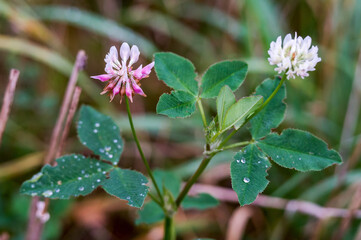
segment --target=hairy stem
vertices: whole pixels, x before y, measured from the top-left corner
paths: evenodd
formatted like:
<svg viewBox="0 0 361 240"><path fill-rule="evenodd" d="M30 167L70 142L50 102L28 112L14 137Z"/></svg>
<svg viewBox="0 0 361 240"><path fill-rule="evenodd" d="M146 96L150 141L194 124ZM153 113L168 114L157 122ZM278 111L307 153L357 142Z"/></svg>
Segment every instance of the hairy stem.
<svg viewBox="0 0 361 240"><path fill-rule="evenodd" d="M156 182L150 167L145 157L142 149L139 142L134 126L130 109L128 97L125 97L126 103L127 108L128 118L132 132L133 136L135 141L142 160L146 168L147 172L151 179L159 197L162 204L163 206L164 202L162 195L158 186Z"/></svg>

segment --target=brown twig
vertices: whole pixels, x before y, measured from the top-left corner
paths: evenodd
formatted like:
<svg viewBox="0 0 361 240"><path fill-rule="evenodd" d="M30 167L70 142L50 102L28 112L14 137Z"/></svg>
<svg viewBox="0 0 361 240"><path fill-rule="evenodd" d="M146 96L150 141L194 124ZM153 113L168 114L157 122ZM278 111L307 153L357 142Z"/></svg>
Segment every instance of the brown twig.
<svg viewBox="0 0 361 240"><path fill-rule="evenodd" d="M325 219L334 217L337 218L344 218L349 216L349 211L346 209L327 207L323 207L317 204L311 202L299 200L289 200L281 198L268 196L264 195L259 195L255 201L251 204L260 207L278 209L290 212L297 212L316 217L316 218L321 219ZM231 189L220 187L202 184L195 184L192 188L189 193L194 195L200 193L207 193L222 201L231 202L238 202L237 194ZM361 219L361 210L355 211L353 216L358 219Z"/></svg>
<svg viewBox="0 0 361 240"><path fill-rule="evenodd" d="M59 139L64 122L66 116L70 105L73 94L76 84L78 77L79 71L83 69L85 65L86 59L86 55L84 51L80 50L77 55L76 61L71 74L63 100L59 115L54 129L51 137L49 149L44 161L45 164L50 164L54 157L57 151L57 147L58 145Z"/></svg>
<svg viewBox="0 0 361 240"><path fill-rule="evenodd" d="M9 82L5 91L3 102L0 114L0 146L1 144L2 136L5 129L6 123L7 122L10 111L11 106L14 98L15 90L18 78L19 78L20 71L16 69L11 69L9 77Z"/></svg>
<svg viewBox="0 0 361 240"><path fill-rule="evenodd" d="M77 109L78 104L80 96L82 90L80 87L76 87L74 92L72 100L68 114L64 128L62 132L62 135L58 145L59 145L58 150L56 154L56 158L58 158L61 154L62 153L65 146L66 139L68 135L73 118Z"/></svg>
<svg viewBox="0 0 361 240"><path fill-rule="evenodd" d="M69 80L65 94L63 100L59 115L56 123L50 140L50 146L45 158L44 159L44 164L51 164L55 158L55 154L57 154L60 141L61 133L63 129L66 115L69 114L69 109L72 99L76 99L72 96L74 95L74 91L78 77L79 71L83 69L85 65L86 61L86 55L84 51L80 50L77 55L76 61L74 65L72 73ZM28 227L26 235L26 240L37 240L41 238L42 231L43 227L43 223L36 217L37 203L39 202L40 198L36 196L32 200L30 208ZM48 204L49 200L46 200L46 205L45 209L47 209ZM71 124L71 118L70 121Z"/></svg>

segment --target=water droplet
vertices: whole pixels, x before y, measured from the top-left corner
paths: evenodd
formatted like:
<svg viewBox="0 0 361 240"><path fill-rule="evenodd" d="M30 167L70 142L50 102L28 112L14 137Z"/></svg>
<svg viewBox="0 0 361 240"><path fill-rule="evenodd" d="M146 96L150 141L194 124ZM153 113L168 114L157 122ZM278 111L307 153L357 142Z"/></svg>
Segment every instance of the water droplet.
<svg viewBox="0 0 361 240"><path fill-rule="evenodd" d="M87 178L89 177L89 174L85 174L84 177Z"/></svg>
<svg viewBox="0 0 361 240"><path fill-rule="evenodd" d="M35 188L35 185L33 184L31 184L31 188Z"/></svg>
<svg viewBox="0 0 361 240"><path fill-rule="evenodd" d="M95 123L95 127L99 127L101 125L99 123Z"/></svg>
<svg viewBox="0 0 361 240"><path fill-rule="evenodd" d="M96 162L96 166L100 166L100 163L98 162Z"/></svg>
<svg viewBox="0 0 361 240"><path fill-rule="evenodd" d="M277 155L276 158L279 158L279 155Z"/></svg>
<svg viewBox="0 0 361 240"><path fill-rule="evenodd" d="M98 168L97 171L100 172L103 170L100 168Z"/></svg>
<svg viewBox="0 0 361 240"><path fill-rule="evenodd" d="M106 173L106 171L104 171L101 173L105 175Z"/></svg>
<svg viewBox="0 0 361 240"><path fill-rule="evenodd" d="M84 191L84 187L79 187L78 191L79 190L80 191Z"/></svg>
<svg viewBox="0 0 361 240"><path fill-rule="evenodd" d="M84 174L85 174L85 170L81 170L81 173Z"/></svg>
<svg viewBox="0 0 361 240"><path fill-rule="evenodd" d="M44 192L41 194L45 197L49 197L53 195L53 192L50 190L48 190Z"/></svg>
<svg viewBox="0 0 361 240"><path fill-rule="evenodd" d="M58 193L60 192L60 189L56 189L55 192Z"/></svg>
<svg viewBox="0 0 361 240"><path fill-rule="evenodd" d="M121 145L117 145L117 148L120 149L121 149Z"/></svg>
<svg viewBox="0 0 361 240"><path fill-rule="evenodd" d="M260 162L262 161L258 161L258 164L262 163Z"/></svg>
<svg viewBox="0 0 361 240"><path fill-rule="evenodd" d="M100 148L99 151L102 153L106 152L103 150L105 149Z"/></svg>
<svg viewBox="0 0 361 240"><path fill-rule="evenodd" d="M88 143L84 142L83 141L83 145L86 145Z"/></svg>
<svg viewBox="0 0 361 240"><path fill-rule="evenodd" d="M112 163L115 165L117 165L117 162L115 161Z"/></svg>
<svg viewBox="0 0 361 240"><path fill-rule="evenodd" d="M119 141L116 139L114 139L113 142L116 143Z"/></svg>
<svg viewBox="0 0 361 240"><path fill-rule="evenodd" d="M98 133L98 130L96 129L93 130L94 133Z"/></svg>
<svg viewBox="0 0 361 240"><path fill-rule="evenodd" d="M238 159L235 161L238 163L240 163L240 160Z"/></svg>
<svg viewBox="0 0 361 240"><path fill-rule="evenodd" d="M126 199L129 200L130 200L130 196L127 196Z"/></svg>
<svg viewBox="0 0 361 240"><path fill-rule="evenodd" d="M109 158L113 158L113 155L111 154L109 154Z"/></svg>
<svg viewBox="0 0 361 240"><path fill-rule="evenodd" d="M243 179L243 182L248 183L250 182L250 179L246 177Z"/></svg>
<svg viewBox="0 0 361 240"><path fill-rule="evenodd" d="M113 126L114 131L117 127L115 126Z"/></svg>
<svg viewBox="0 0 361 240"><path fill-rule="evenodd" d="M96 180L98 183L102 181L99 179Z"/></svg>
<svg viewBox="0 0 361 240"><path fill-rule="evenodd" d="M96 186L92 185L92 189L96 188L94 187Z"/></svg>
<svg viewBox="0 0 361 240"><path fill-rule="evenodd" d="M105 151L107 151L107 152L111 150L111 148L112 147L109 146L105 147Z"/></svg>
<svg viewBox="0 0 361 240"><path fill-rule="evenodd" d="M302 160L300 157L298 160Z"/></svg>
<svg viewBox="0 0 361 240"><path fill-rule="evenodd" d="M73 157L76 159L79 157L76 155Z"/></svg>
<svg viewBox="0 0 361 240"><path fill-rule="evenodd" d="M82 181L82 177L78 177L79 182L81 179Z"/></svg>
<svg viewBox="0 0 361 240"><path fill-rule="evenodd" d="M245 163L246 161L243 157L241 160L242 163Z"/></svg>
<svg viewBox="0 0 361 240"><path fill-rule="evenodd" d="M33 197L37 195L37 193L31 193L31 197L32 195Z"/></svg>

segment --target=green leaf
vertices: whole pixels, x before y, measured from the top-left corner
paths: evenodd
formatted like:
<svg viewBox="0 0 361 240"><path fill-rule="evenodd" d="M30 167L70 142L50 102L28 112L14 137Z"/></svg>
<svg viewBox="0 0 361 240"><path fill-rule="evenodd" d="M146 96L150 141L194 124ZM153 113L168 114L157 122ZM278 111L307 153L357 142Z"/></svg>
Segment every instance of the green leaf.
<svg viewBox="0 0 361 240"><path fill-rule="evenodd" d="M293 168L299 171L319 171L331 165L343 163L341 157L335 150L329 150L326 143L310 133L304 131L293 129L285 129L280 136L275 133L268 135L265 139L261 140L256 144L261 148L261 150L271 157L273 161L282 166L288 168Z"/></svg>
<svg viewBox="0 0 361 240"><path fill-rule="evenodd" d="M227 111L236 101L235 97L231 89L227 85L223 87L222 88L219 93L216 101L219 127L222 126L224 117L225 117Z"/></svg>
<svg viewBox="0 0 361 240"><path fill-rule="evenodd" d="M278 127L283 120L285 115L286 105L283 100L286 96L286 89L284 83L283 85L269 103L255 116L250 120L251 125L251 129L250 129L253 139L259 139L265 136L274 128ZM275 80L267 79L260 84L256 89L255 95L261 95L265 100L269 97L276 88L280 82L280 79L276 78Z"/></svg>
<svg viewBox="0 0 361 240"><path fill-rule="evenodd" d="M182 207L185 209L194 209L203 210L215 207L216 206L219 204L219 201L212 196L206 193L201 193L196 196L187 196L182 203Z"/></svg>
<svg viewBox="0 0 361 240"><path fill-rule="evenodd" d="M98 112L94 109L89 106L83 106L80 110L80 115L77 127L78 135L81 142L95 153L103 159L111 161L115 165L117 164L121 155L123 148L123 141L120 135L120 131L118 127L111 118Z"/></svg>
<svg viewBox="0 0 361 240"><path fill-rule="evenodd" d="M181 91L172 91L171 94L163 94L160 98L157 105L156 110L158 114L162 114L167 116L171 118L182 117L187 117L191 115L195 112L196 106L195 108L196 99L195 97L187 92Z"/></svg>
<svg viewBox="0 0 361 240"><path fill-rule="evenodd" d="M142 224L152 224L161 221L165 218L164 212L160 206L156 203L153 201L151 201L144 204L143 208L138 211L138 218L136 219L136 223L137 225Z"/></svg>
<svg viewBox="0 0 361 240"><path fill-rule="evenodd" d="M170 87L177 90L185 91L197 97L198 91L198 84L195 79L196 75L194 66L190 61L180 56L173 53L165 52L155 54L155 70L159 79L163 81Z"/></svg>
<svg viewBox="0 0 361 240"><path fill-rule="evenodd" d="M177 197L180 191L181 184L181 180L178 176L173 173L172 172L158 169L154 171L153 170L153 174L156 182L160 189L162 196L164 193L164 188L168 190L172 195L175 199Z"/></svg>
<svg viewBox="0 0 361 240"><path fill-rule="evenodd" d="M110 172L109 177L103 184L104 190L110 194L121 199L128 201L128 205L139 208L143 205L145 199L148 192L148 188L146 185L148 182L147 178L142 174L136 171L125 169L116 168Z"/></svg>
<svg viewBox="0 0 361 240"><path fill-rule="evenodd" d="M113 167L110 165L92 158L86 158L81 155L71 154L73 155L67 155L56 159L57 165L55 166L45 165L38 174L34 175L33 178L23 183L20 190L21 193L36 196L42 196L54 199L54 198L67 199L72 196L86 195L92 192L97 187L106 181L106 173L110 171Z"/></svg>
<svg viewBox="0 0 361 240"><path fill-rule="evenodd" d="M239 202L242 206L247 204L251 204L256 198L258 194L262 192L265 189L269 182L266 178L267 174L267 170L271 165L267 158L265 154L260 151L255 144L250 144L234 156L234 160L231 164L231 170L232 188L237 194Z"/></svg>
<svg viewBox="0 0 361 240"><path fill-rule="evenodd" d="M237 90L244 80L248 70L248 66L245 62L239 61L222 61L211 66L202 77L202 86L201 84L202 89L201 98L211 98L216 97L223 86L228 85L231 89L233 91Z"/></svg>
<svg viewBox="0 0 361 240"><path fill-rule="evenodd" d="M227 130L233 126L237 129L240 127L247 117L260 107L263 102L263 97L261 96L249 96L251 97L246 97L239 100L231 106L228 110L226 114L220 130L223 132L223 131Z"/></svg>

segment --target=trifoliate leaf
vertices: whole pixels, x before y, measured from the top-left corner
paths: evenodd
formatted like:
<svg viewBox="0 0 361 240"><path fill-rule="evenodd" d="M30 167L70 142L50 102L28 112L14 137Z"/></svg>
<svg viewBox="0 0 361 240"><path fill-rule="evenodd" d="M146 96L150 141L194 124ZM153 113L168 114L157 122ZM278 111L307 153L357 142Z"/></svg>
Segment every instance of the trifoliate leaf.
<svg viewBox="0 0 361 240"><path fill-rule="evenodd" d="M202 78L202 86L201 84L202 89L201 98L212 98L217 96L224 85L228 85L232 91L237 90L244 80L248 70L248 66L245 62L239 61L222 61L211 66L205 73Z"/></svg>
<svg viewBox="0 0 361 240"><path fill-rule="evenodd" d="M121 155L123 148L124 144L122 138L121 140L120 131L118 127L111 118L98 112L94 109L88 106L83 106L80 110L80 115L77 127L78 135L81 142L87 147L92 150L95 154L99 155L102 159L111 161L115 165L117 164Z"/></svg>
<svg viewBox="0 0 361 240"><path fill-rule="evenodd" d="M34 175L32 179L24 182L20 190L21 193L36 196L42 196L54 199L54 198L67 199L73 196L86 195L92 192L96 188L105 182L107 173L114 167L110 165L92 158L87 158L81 155L71 154L73 155L67 155L56 159L57 165L55 166L45 165L38 174Z"/></svg>
<svg viewBox="0 0 361 240"><path fill-rule="evenodd" d="M219 93L216 101L219 127L222 126L225 115L228 110L236 101L235 97L231 89L227 85L223 87L222 88Z"/></svg>
<svg viewBox="0 0 361 240"><path fill-rule="evenodd" d="M281 166L288 168L293 168L299 171L318 171L334 164L341 164L342 160L339 154L334 150L329 150L325 142L308 132L295 129L285 129L281 135L274 133L269 135L264 139L259 141L257 144L261 149L265 153Z"/></svg>
<svg viewBox="0 0 361 240"><path fill-rule="evenodd" d="M283 85L268 104L255 116L250 120L251 125L251 129L250 129L253 139L259 139L265 136L274 128L278 127L283 120L285 115L286 105L283 101L286 96L286 90L285 85ZM275 80L267 79L260 84L256 89L255 95L262 95L265 101L273 92L276 88L280 82L280 79L276 78Z"/></svg>
<svg viewBox="0 0 361 240"><path fill-rule="evenodd" d="M267 169L271 166L265 154L260 151L255 144L250 144L234 156L234 160L231 164L231 170L232 188L237 194L239 202L242 206L247 204L251 204L261 192L265 189L269 182L266 178L267 174Z"/></svg>
<svg viewBox="0 0 361 240"><path fill-rule="evenodd" d="M188 60L180 56L173 53L167 52L163 52L161 53L157 53L154 55L155 59L155 70L157 75L159 79L163 81L170 87L176 90L185 91L194 96L197 96L198 92L198 84L196 80L195 81L196 76L195 69L192 63Z"/></svg>
<svg viewBox="0 0 361 240"><path fill-rule="evenodd" d="M162 114L167 116L171 118L182 117L187 117L191 115L195 112L196 106L195 108L196 99L195 97L187 92L181 91L172 91L171 94L163 94L160 98L157 105L156 110L158 114Z"/></svg>
<svg viewBox="0 0 361 240"><path fill-rule="evenodd" d="M128 205L139 208L143 205L145 199L148 192L148 188L146 185L148 182L147 178L142 174L136 171L125 169L116 168L110 172L109 177L103 184L104 190L110 194L121 199L128 201Z"/></svg>
<svg viewBox="0 0 361 240"><path fill-rule="evenodd" d="M223 131L227 130L233 126L237 129L243 124L247 117L260 107L263 102L263 97L261 96L249 96L251 97L246 97L239 100L230 107L229 108L226 114L224 119L220 130Z"/></svg>

